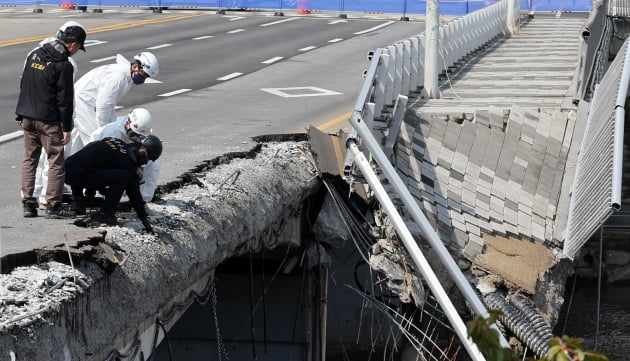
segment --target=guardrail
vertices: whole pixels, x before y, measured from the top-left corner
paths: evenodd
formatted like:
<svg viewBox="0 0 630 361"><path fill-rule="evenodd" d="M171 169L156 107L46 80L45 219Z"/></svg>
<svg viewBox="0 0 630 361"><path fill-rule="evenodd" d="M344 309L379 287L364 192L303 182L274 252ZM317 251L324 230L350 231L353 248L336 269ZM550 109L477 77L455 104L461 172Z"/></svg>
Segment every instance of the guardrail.
<svg viewBox="0 0 630 361"><path fill-rule="evenodd" d="M630 47L627 39L595 90L576 167L576 173L573 185L566 236L564 242L563 254L572 259L578 256L581 248L604 224L611 215L621 209L621 201L623 169L625 108L629 91L630 73Z"/></svg>
<svg viewBox="0 0 630 361"><path fill-rule="evenodd" d="M424 84L425 47L426 39L424 33L407 39L401 40L389 46L377 49L374 52L350 120L353 128L348 137L349 152L344 165L344 173L348 176L352 175L354 165L359 167L366 179L370 179L371 168L360 165L365 152L373 159L393 190L403 203L413 219L422 231L424 237L431 246L458 288L477 316L488 317L488 312L479 297L463 274L401 179L391 163L393 148L406 108L408 94L422 91ZM508 34L508 24L517 24L521 13L514 10L516 0L503 0L470 14L452 20L439 27L439 72L444 72L501 34ZM418 269L425 270L420 252L412 241L404 242ZM376 122L380 122L388 129L386 141L377 140L372 131ZM465 346L468 341L457 325L461 323L454 314L449 320ZM429 284L432 291L438 294L444 291L438 285ZM387 196L380 193L378 198L384 206L389 203ZM448 300L439 300L441 307L447 310L451 307ZM467 349L474 360L477 355L474 347ZM386 215L396 218L395 210L390 208ZM397 232L405 234L404 224L400 224ZM373 180L370 185L376 194L378 187ZM361 144L364 152L358 152L357 144ZM501 336L502 344L507 347L507 341ZM416 261L413 255L417 256L420 261Z"/></svg>
<svg viewBox="0 0 630 361"><path fill-rule="evenodd" d="M138 7L162 9L171 8L246 9L293 10L301 10L307 13L313 11L337 11L341 14L348 12L402 14L425 14L427 1L422 0L278 0L0 0L0 7L13 6L29 6L39 10L48 7L61 7L66 9L95 10L101 10L105 8ZM519 0L521 9L532 11L589 11L593 0ZM499 0L440 0L440 14L458 16L472 13L495 3Z"/></svg>

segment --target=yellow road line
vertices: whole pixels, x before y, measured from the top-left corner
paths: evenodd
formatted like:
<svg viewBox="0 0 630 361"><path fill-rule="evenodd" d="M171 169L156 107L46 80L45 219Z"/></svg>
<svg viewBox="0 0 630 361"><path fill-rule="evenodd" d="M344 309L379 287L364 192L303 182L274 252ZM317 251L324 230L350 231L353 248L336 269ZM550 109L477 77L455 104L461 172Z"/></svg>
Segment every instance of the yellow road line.
<svg viewBox="0 0 630 361"><path fill-rule="evenodd" d="M350 117L352 113L351 112L347 112L347 113L341 115L337 117L336 117L329 121L316 127L316 128L320 130L324 130L344 121L349 120Z"/></svg>
<svg viewBox="0 0 630 361"><path fill-rule="evenodd" d="M92 29L88 29L87 34L124 29L150 24L167 22L180 20L198 16L207 15L203 13L196 14L190 14L178 16L170 16L165 18L145 20L141 20L132 22L128 22L105 26ZM0 42L0 47L2 47L39 41L52 35L41 35L31 37L9 40Z"/></svg>

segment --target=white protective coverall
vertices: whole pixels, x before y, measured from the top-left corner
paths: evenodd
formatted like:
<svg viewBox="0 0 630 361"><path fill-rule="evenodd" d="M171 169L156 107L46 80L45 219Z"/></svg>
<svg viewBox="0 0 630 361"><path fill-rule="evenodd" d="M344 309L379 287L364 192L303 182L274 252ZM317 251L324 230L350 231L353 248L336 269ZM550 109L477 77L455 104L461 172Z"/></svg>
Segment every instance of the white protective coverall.
<svg viewBox="0 0 630 361"><path fill-rule="evenodd" d="M115 107L119 102L130 90L133 85L130 71L131 67L131 62L121 55L117 54L115 64L104 65L93 69L81 77L75 84L75 124L72 134L69 152L65 153L67 157L75 153L88 143L92 134L97 128L116 121Z"/></svg>
<svg viewBox="0 0 630 361"><path fill-rule="evenodd" d="M158 182L161 158L154 161L150 161L145 165L141 167L141 180L140 189L142 197L145 202L150 202L152 199ZM114 137L122 140L127 143L129 143L133 141L129 138L125 129L125 124L128 119L128 115L123 116L118 116L116 121L100 127L93 132L90 141L100 140L107 137Z"/></svg>
<svg viewBox="0 0 630 361"><path fill-rule="evenodd" d="M117 54L116 63L100 66L91 70L75 82L74 113L74 128L71 134L70 144L66 145L64 154L66 158L83 148L89 141L93 132L99 127L115 121L117 116L115 112L115 107L124 95L128 93L133 85L131 74L131 62L121 55ZM40 203L45 203L45 196L47 185L47 171L42 173L41 177L36 177L35 191Z"/></svg>

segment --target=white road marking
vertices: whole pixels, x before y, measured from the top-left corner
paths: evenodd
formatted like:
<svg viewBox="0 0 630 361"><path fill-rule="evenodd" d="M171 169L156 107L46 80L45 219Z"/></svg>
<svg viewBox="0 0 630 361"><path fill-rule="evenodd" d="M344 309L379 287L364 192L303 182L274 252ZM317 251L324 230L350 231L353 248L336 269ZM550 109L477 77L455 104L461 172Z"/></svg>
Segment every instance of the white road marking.
<svg viewBox="0 0 630 361"><path fill-rule="evenodd" d="M356 35L360 35L363 34L380 29L381 28L391 25L392 23L396 23L393 21L390 21L383 23L374 27L361 31L353 33Z"/></svg>
<svg viewBox="0 0 630 361"><path fill-rule="evenodd" d="M337 39L332 39L327 42L331 43L335 43L344 40L341 38L335 38Z"/></svg>
<svg viewBox="0 0 630 361"><path fill-rule="evenodd" d="M297 50L305 52L306 51L311 50L316 48L316 46L310 46L303 48Z"/></svg>
<svg viewBox="0 0 630 361"><path fill-rule="evenodd" d="M86 40L84 44L85 47L87 47L100 44L106 44L107 42L108 41L94 40Z"/></svg>
<svg viewBox="0 0 630 361"><path fill-rule="evenodd" d="M241 17L229 17L229 21L233 21L242 19L246 19L246 17L245 17L239 16Z"/></svg>
<svg viewBox="0 0 630 361"><path fill-rule="evenodd" d="M331 25L339 23L346 23L349 21L345 20L333 20L328 23L330 25Z"/></svg>
<svg viewBox="0 0 630 361"><path fill-rule="evenodd" d="M228 34L232 34L240 32L245 31L245 29L238 29L234 30L227 32Z"/></svg>
<svg viewBox="0 0 630 361"><path fill-rule="evenodd" d="M284 58L285 57L276 56L278 57L274 57L262 62L264 64L270 64L278 61Z"/></svg>
<svg viewBox="0 0 630 361"><path fill-rule="evenodd" d="M2 143L6 141L11 140L23 135L24 133L24 131L15 131L15 132L0 136L0 143Z"/></svg>
<svg viewBox="0 0 630 361"><path fill-rule="evenodd" d="M294 18L289 18L272 22L259 25L262 27L264 27L277 24L286 22L291 21L298 19L297 17L292 17Z"/></svg>
<svg viewBox="0 0 630 361"><path fill-rule="evenodd" d="M234 73L229 74L219 78L216 80L222 81L231 79L239 76L243 74L243 73L238 72L234 72Z"/></svg>
<svg viewBox="0 0 630 361"><path fill-rule="evenodd" d="M340 95L344 93L334 91L316 87L291 87L287 88L261 88L261 90L271 94L286 98L305 97L321 96L336 95Z"/></svg>
<svg viewBox="0 0 630 361"><path fill-rule="evenodd" d="M193 38L193 40L201 40L209 38L211 38L214 36L210 35L205 35L207 36L202 36Z"/></svg>
<svg viewBox="0 0 630 361"><path fill-rule="evenodd" d="M185 89L181 89L174 91L166 93L160 94L157 96L166 97L167 97L183 93L193 90L191 89L187 89L183 88Z"/></svg>
<svg viewBox="0 0 630 361"><path fill-rule="evenodd" d="M167 47L172 46L172 44L161 44L163 45L159 45L147 48L147 49L151 50Z"/></svg>
<svg viewBox="0 0 630 361"><path fill-rule="evenodd" d="M112 60L116 58L116 56L109 56L111 57L107 57L99 59L95 59L90 61L92 63L98 63L107 61Z"/></svg>

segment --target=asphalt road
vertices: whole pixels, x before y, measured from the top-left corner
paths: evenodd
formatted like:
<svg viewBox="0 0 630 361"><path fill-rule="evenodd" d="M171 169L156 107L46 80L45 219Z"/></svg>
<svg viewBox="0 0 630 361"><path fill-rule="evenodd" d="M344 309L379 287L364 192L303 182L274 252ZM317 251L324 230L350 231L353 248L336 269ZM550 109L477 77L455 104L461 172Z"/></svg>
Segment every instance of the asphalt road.
<svg viewBox="0 0 630 361"><path fill-rule="evenodd" d="M360 18L338 19L335 14L313 16L277 17L262 13L240 13L223 15L194 12L166 12L156 15L149 11L94 14L58 11L41 14L0 12L0 57L2 61L0 107L10 131L14 131L13 114L20 70L25 54L42 38L54 32L59 25L68 20L78 20L88 28L88 38L92 41L86 52L76 56L81 73L101 64L94 61L119 53L131 57L138 51L150 49L160 58L159 82L142 85L128 94L119 113L124 114L137 105L151 110L155 121L154 132L165 142L160 184L168 183L202 162L230 152L249 150L253 144L252 137L262 135L303 132L311 125L335 130L344 126L361 88L363 71L368 67L366 52L425 31L424 23L417 21L401 22L383 15L382 19ZM16 254L43 247L80 241L93 234L94 230L77 228L68 221L22 217L19 191L23 144L20 137L0 143L1 183L5 185L0 192L0 255ZM173 16L186 17L179 20L168 20ZM31 41L13 41L31 36ZM278 56L281 60L263 63Z"/></svg>

